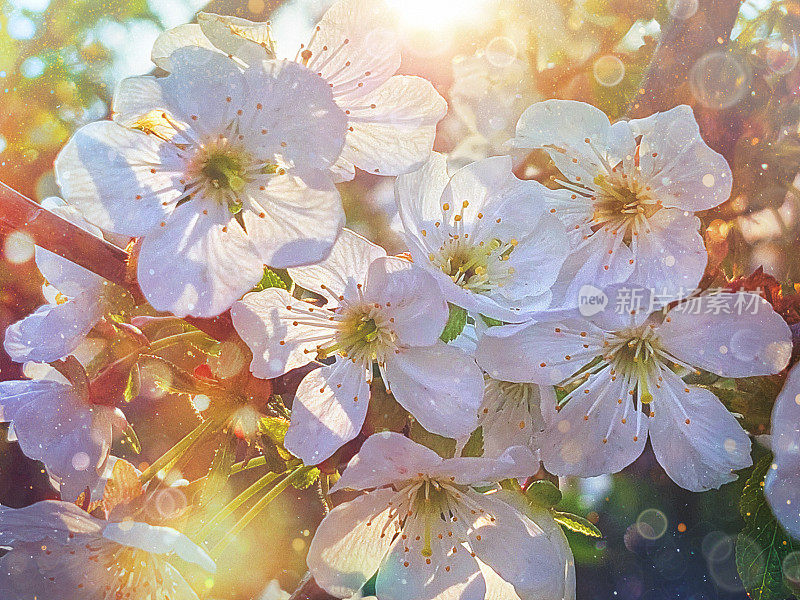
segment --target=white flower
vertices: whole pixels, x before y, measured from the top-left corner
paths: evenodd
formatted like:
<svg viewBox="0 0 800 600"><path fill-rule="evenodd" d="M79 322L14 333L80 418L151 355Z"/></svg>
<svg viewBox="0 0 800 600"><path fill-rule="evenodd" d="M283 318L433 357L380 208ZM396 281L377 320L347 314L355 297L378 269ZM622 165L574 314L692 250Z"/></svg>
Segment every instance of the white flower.
<svg viewBox="0 0 800 600"><path fill-rule="evenodd" d="M328 299L323 308L295 298L282 289L271 288L247 295L230 309L236 330L254 354L250 369L257 378L274 378L317 359L334 358L334 362L308 373L299 386L293 403L291 424L285 438L286 448L309 464L319 463L359 433L367 412L373 368L376 361L387 389L429 431L450 437L464 436L476 428L476 414L483 392L483 377L474 360L461 351L438 340L448 318L448 307L432 278L408 260L386 256L384 250L345 228L328 259L315 266L289 269L295 283Z"/></svg>
<svg viewBox="0 0 800 600"><path fill-rule="evenodd" d="M370 436L331 491L349 489L365 491L354 500L339 505L323 519L311 543L307 563L316 582L329 593L342 598L355 594L376 571L376 597L380 600L443 600L453 598L483 600L490 585L497 592L513 591L522 600L560 600L571 595L566 577L572 558L562 534L554 523L540 525L501 492L481 494L471 486L489 484L508 478L526 477L537 469L533 456L525 448L513 448L497 459L479 457L443 459L429 449L395 433L387 432ZM487 586L487 571L494 571L504 585L499 586L493 576Z"/></svg>
<svg viewBox="0 0 800 600"><path fill-rule="evenodd" d="M224 55L197 47L184 47L171 54L172 72L167 78L137 77L123 81L115 96L116 122L95 122L80 129L60 153L54 167L66 199L91 222L105 230L143 238L138 257L138 278L141 289L154 308L179 315L212 316L222 312L262 278L264 263L279 268L317 262L327 255L344 222L339 196L327 172L339 156L344 140L345 116L332 100L330 88L312 72L296 63L264 61L242 71Z"/></svg>
<svg viewBox="0 0 800 600"><path fill-rule="evenodd" d="M154 599L197 600L197 596L179 573L167 560L168 556L175 555L210 572L216 569L214 562L204 551L185 536L172 528L131 521L107 522L94 518L73 504L55 501L43 501L21 509L0 506L0 544L12 549L0 559L0 596L7 600L35 598L39 600L98 600L105 599L148 600Z"/></svg>
<svg viewBox="0 0 800 600"><path fill-rule="evenodd" d="M729 198L733 177L725 159L704 144L690 106L681 106L645 118L611 124L603 112L589 104L563 100L549 100L531 105L520 118L513 144L521 148L541 148L547 151L564 177L560 182L564 189L550 195L549 202L550 211L560 217L573 237L573 252L564 265L558 299L573 305L580 287L585 284L603 287L624 281L663 293L684 295L697 286L707 264L707 254L698 230L700 223L693 213L713 208Z"/></svg>
<svg viewBox="0 0 800 600"><path fill-rule="evenodd" d="M568 251L568 242L564 227L557 218L549 214L543 198L546 188L537 182L519 180L513 175L511 159L506 156L488 158L468 165L449 177L444 156L433 152L429 161L417 172L399 177L396 182L396 195L407 242L415 261L435 277L448 301L471 312L506 321L523 321L528 313L549 307L551 297L550 291Z"/></svg>
<svg viewBox="0 0 800 600"><path fill-rule="evenodd" d="M345 181L354 178L356 167L369 172L384 175L396 175L416 169L427 159L433 145L437 125L448 109L445 101L428 81L419 77L394 75L400 65L400 52L391 12L382 0L337 0L322 18L308 44L301 47L294 59L322 77L331 90L334 100L347 115L348 127L345 145L333 169L338 181ZM200 45L217 49L241 63L249 64L267 57L272 58L268 23L253 23L239 18L200 13L197 25L184 25L164 33L154 44L152 60L169 72L173 67L171 55L176 48L187 45Z"/></svg>
<svg viewBox="0 0 800 600"><path fill-rule="evenodd" d="M120 410L114 407L88 403L87 395L66 382L47 380L0 381L0 422L11 423L12 432L22 451L28 457L42 462L53 480L59 484L62 499L73 501L87 489L94 489L105 469L115 431L125 430L128 421Z"/></svg>
<svg viewBox="0 0 800 600"><path fill-rule="evenodd" d="M35 252L36 264L46 281L43 291L48 302L23 319L9 326L5 331L4 350L16 362L30 361L48 363L58 360L75 351L87 334L113 305L113 300L121 295L123 291L99 276L37 245ZM74 207L48 200L42 203L46 208L96 236L102 237L101 230L88 223Z"/></svg>
<svg viewBox="0 0 800 600"><path fill-rule="evenodd" d="M658 462L678 485L693 491L710 490L735 479L732 471L750 466L750 441L745 431L710 390L684 383L680 369L701 369L725 377L746 377L778 373L786 366L791 352L791 334L785 322L764 300L750 294L721 294L705 298L700 311L688 310L689 302L666 313L647 315L646 310L623 315L609 309L590 320L575 316L549 321L489 328L479 343L475 358L491 376L510 381L556 384L572 388L557 412L554 405L542 406L548 431L540 449L545 466L551 473L586 477L619 471L642 454L648 433ZM736 313L737 298L757 302L757 312ZM708 307L725 306L728 313L710 314Z"/></svg>
<svg viewBox="0 0 800 600"><path fill-rule="evenodd" d="M777 398L773 409L771 423L771 444L774 457L772 467L767 474L765 484L765 495L775 515L786 530L794 537L800 539L800 367L796 366L791 370L783 388Z"/></svg>

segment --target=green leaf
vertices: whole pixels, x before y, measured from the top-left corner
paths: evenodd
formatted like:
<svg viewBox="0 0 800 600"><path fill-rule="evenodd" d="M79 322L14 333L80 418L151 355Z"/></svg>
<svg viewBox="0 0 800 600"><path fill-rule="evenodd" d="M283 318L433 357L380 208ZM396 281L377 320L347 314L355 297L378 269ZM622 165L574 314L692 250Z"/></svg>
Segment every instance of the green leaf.
<svg viewBox="0 0 800 600"><path fill-rule="evenodd" d="M449 315L448 320L440 337L441 340L447 343L457 338L463 330L467 322L467 310L452 304L449 304Z"/></svg>
<svg viewBox="0 0 800 600"><path fill-rule="evenodd" d="M482 315L480 315L485 324L489 327L498 326L504 325L503 321Z"/></svg>
<svg viewBox="0 0 800 600"><path fill-rule="evenodd" d="M320 471L316 468L312 468L302 473L296 478L292 480L292 486L299 490L308 488L315 482L316 482L320 475Z"/></svg>
<svg viewBox="0 0 800 600"><path fill-rule="evenodd" d="M266 416L262 416L259 421L258 428L260 433L270 438L274 443L282 445L289 426L289 420L278 417Z"/></svg>
<svg viewBox="0 0 800 600"><path fill-rule="evenodd" d="M284 279L279 274L268 267L265 266L263 276L259 283L254 287L252 291L261 291L270 288L278 288L288 290L289 287Z"/></svg>
<svg viewBox="0 0 800 600"><path fill-rule="evenodd" d="M132 426L128 423L126 428L122 432L122 440L129 445L132 450L138 455L141 451L141 445L137 435Z"/></svg>
<svg viewBox="0 0 800 600"><path fill-rule="evenodd" d="M554 520L564 527L574 532L580 533L586 536L599 538L602 537L602 532L588 520L575 514L564 512L552 511Z"/></svg>
<svg viewBox="0 0 800 600"><path fill-rule="evenodd" d="M550 481L544 480L537 480L530 484L525 493L527 500L532 503L543 508L551 508L557 505L562 499L562 493L558 487Z"/></svg>
<svg viewBox="0 0 800 600"><path fill-rule="evenodd" d="M800 550L800 543L796 542L784 531L771 512L763 492L764 480L773 460L772 455L767 455L757 463L745 485L739 505L740 511L745 524L737 539L736 546L736 559L737 569L748 596L753 600L783 600L790 597L797 597L787 586L783 576L782 565L787 554Z"/></svg>
<svg viewBox="0 0 800 600"><path fill-rule="evenodd" d="M470 436L461 453L461 456L466 457L479 457L483 455L483 438L482 427L478 427Z"/></svg>
<svg viewBox="0 0 800 600"><path fill-rule="evenodd" d="M123 394L124 402L129 403L138 396L140 391L140 373L138 363L135 363L131 369Z"/></svg>
<svg viewBox="0 0 800 600"><path fill-rule="evenodd" d="M236 438L231 435L227 435L224 439L222 444L217 450L210 466L208 474L199 492L198 501L201 506L205 506L217 498L227 482L230 476L232 467L235 461Z"/></svg>

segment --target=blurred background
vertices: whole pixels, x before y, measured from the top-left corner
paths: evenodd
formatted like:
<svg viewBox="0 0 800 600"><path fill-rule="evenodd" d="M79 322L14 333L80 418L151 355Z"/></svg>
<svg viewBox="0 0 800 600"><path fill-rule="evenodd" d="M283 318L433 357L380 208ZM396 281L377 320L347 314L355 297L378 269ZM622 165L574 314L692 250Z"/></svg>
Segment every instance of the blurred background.
<svg viewBox="0 0 800 600"><path fill-rule="evenodd" d="M729 160L734 172L734 190L731 201L703 216L712 272L719 268L729 277L746 275L761 266L787 290L800 280L798 253L798 168L800 164L800 78L799 59L800 2L757 0L575 0L388 0L396 9L404 46L402 72L427 77L449 101L450 113L440 126L436 149L449 153L454 167L487 155L503 153L520 113L534 101L553 97L583 100L599 106L614 119L686 103L693 106L706 141ZM279 56L294 56L330 0L3 0L0 4L0 180L37 201L59 193L52 174L52 160L76 127L107 116L114 87L123 77L151 72L150 47L161 30L193 20L198 9L271 22ZM695 495L672 485L649 452L622 474L566 483L564 508L589 517L605 534L601 541L570 535L577 564L579 600L701 600L746 598L734 566L734 538L741 527L737 507L743 480L718 491ZM285 492L224 556L209 597L224 599L277 599L278 586L291 591L304 572L305 551L322 512L312 490ZM34 265L32 241L22 232L0 233L0 332L42 303L41 278ZM126 410L148 456L137 456L117 450L135 464L152 460L189 430L195 418L186 401L145 385L139 398ZM350 226L396 253L404 250L396 231L392 181L359 172L356 180L341 187ZM17 507L54 495L39 464L25 458L0 434L0 503ZM643 94L643 78L660 41L674 24L688 32L677 52L663 55L648 84L658 97ZM519 176L547 181L552 169L543 155L515 156ZM23 370L0 351L0 380L19 378ZM766 431L770 406L762 406L749 430ZM249 483L243 474L236 485ZM681 76L659 78L674 71Z"/></svg>

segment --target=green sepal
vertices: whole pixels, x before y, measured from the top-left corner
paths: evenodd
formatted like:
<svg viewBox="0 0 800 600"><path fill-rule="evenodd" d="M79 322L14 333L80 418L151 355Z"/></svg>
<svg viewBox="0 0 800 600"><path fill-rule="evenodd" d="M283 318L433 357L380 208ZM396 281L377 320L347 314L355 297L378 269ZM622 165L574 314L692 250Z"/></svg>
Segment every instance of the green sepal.
<svg viewBox="0 0 800 600"><path fill-rule="evenodd" d="M141 386L140 372L138 363L134 363L129 374L126 386L123 392L123 398L126 403L129 403L139 395Z"/></svg>
<svg viewBox="0 0 800 600"><path fill-rule="evenodd" d="M320 475L320 471L316 468L312 468L305 472L300 476L292 480L292 486L296 489L301 490L306 489L316 482Z"/></svg>
<svg viewBox="0 0 800 600"><path fill-rule="evenodd" d="M290 288L287 282L280 274L265 266L264 269L262 278L252 291L256 292L271 288L277 288L287 290Z"/></svg>
<svg viewBox="0 0 800 600"><path fill-rule="evenodd" d="M141 453L141 445L137 435L135 431L129 422L121 434L122 440L128 444L133 451L137 454Z"/></svg>
<svg viewBox="0 0 800 600"><path fill-rule="evenodd" d="M552 508L561 502L562 498L562 493L558 487L551 482L546 480L538 480L531 483L525 492L526 499L531 503L542 508Z"/></svg>
<svg viewBox="0 0 800 600"><path fill-rule="evenodd" d="M466 325L467 321L467 310L453 304L448 304L449 308L449 313L448 320L439 338L447 344L457 338L461 333Z"/></svg>
<svg viewBox="0 0 800 600"><path fill-rule="evenodd" d="M602 532L596 526L586 519L574 514L566 512L552 511L553 519L562 526L571 531L585 535L585 536L598 538L602 537Z"/></svg>

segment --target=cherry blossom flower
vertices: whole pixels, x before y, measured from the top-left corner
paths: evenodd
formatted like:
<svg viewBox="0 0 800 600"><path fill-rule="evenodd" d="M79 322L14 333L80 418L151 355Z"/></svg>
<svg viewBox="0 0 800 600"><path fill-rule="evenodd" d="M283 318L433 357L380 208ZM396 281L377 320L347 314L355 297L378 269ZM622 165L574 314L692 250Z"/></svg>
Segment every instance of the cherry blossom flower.
<svg viewBox="0 0 800 600"><path fill-rule="evenodd" d="M506 321L519 322L535 311L547 308L551 300L550 290L566 257L569 245L564 227L557 218L549 214L544 199L546 188L537 182L519 180L512 174L511 158L504 156L487 158L464 167L449 178L444 155L433 153L430 159L419 171L399 177L396 182L396 196L408 246L415 261L435 277L448 301L471 312Z"/></svg>
<svg viewBox="0 0 800 600"><path fill-rule="evenodd" d="M318 265L288 270L295 283L329 299L323 308L295 298L286 291L274 288L248 294L231 308L235 328L254 354L250 369L257 378L273 378L312 361L333 358L333 362L311 372L300 383L293 403L291 424L285 438L286 448L309 464L319 463L358 434L366 415L375 361L388 391L429 431L450 437L462 436L474 430L483 388L482 374L473 359L460 350L438 340L448 318L448 307L432 278L408 260L386 256L384 250L345 228L329 258Z"/></svg>
<svg viewBox="0 0 800 600"><path fill-rule="evenodd" d="M44 501L19 509L0 506L0 544L12 549L0 559L0 596L8 600L19 600L36 597L40 600L104 600L114 598L129 600L171 599L178 600L197 600L197 596L180 574L167 560L172 554L213 573L216 567L212 559L186 536L172 528L133 521L109 522L94 518L74 504L55 501Z"/></svg>
<svg viewBox="0 0 800 600"><path fill-rule="evenodd" d="M4 381L0 383L0 422L11 423L10 437L18 442L23 453L32 459L41 461L60 490L62 499L73 501L86 489L93 490L105 471L114 434L127 428L128 424L124 414L116 407L89 403L87 390L80 390L60 376L58 381L49 379Z"/></svg>
<svg viewBox="0 0 800 600"><path fill-rule="evenodd" d="M75 351L86 335L108 311L113 308L114 302L125 292L101 277L37 245L35 252L36 264L46 281L43 291L48 302L40 307L33 313L8 327L5 332L4 347L7 354L16 362L30 361L48 363L58 360ZM97 236L102 238L102 231L87 222L75 208L55 199L47 199L42 204L51 211Z"/></svg>
<svg viewBox="0 0 800 600"><path fill-rule="evenodd" d="M334 100L347 116L348 126L344 148L333 170L338 181L353 180L356 167L374 174L395 175L415 170L427 159L432 148L438 122L445 116L448 105L429 82L421 77L394 75L400 65L401 57L391 11L382 0L337 0L321 19L307 45L302 45L294 59L324 79L331 90ZM198 25L184 25L164 33L154 44L152 60L167 71L172 70L171 54L177 48L187 45L198 45L217 49L243 65L273 57L268 23L255 23L242 19L200 12Z"/></svg>
<svg viewBox="0 0 800 600"><path fill-rule="evenodd" d="M791 370L783 388L777 398L773 409L771 423L771 443L774 456L774 462L766 477L764 492L775 515L786 530L795 538L800 538L800 458L800 367L796 366Z"/></svg>
<svg viewBox="0 0 800 600"><path fill-rule="evenodd" d="M479 493L472 486L492 484L503 479L525 477L537 469L533 455L526 448L514 447L495 460L485 457L442 459L435 452L396 433L384 432L369 437L331 491L350 489L365 492L353 500L337 506L322 521L312 541L306 561L315 580L326 591L341 598L355 594L377 571L376 596L379 600L414 598L420 600L455 598L482 600L490 589L515 592L509 598L561 600L571 594L567 576L572 557L561 532L549 516L549 524L539 525L540 518L524 511L503 492Z"/></svg>
<svg viewBox="0 0 800 600"><path fill-rule="evenodd" d="M564 100L549 100L531 105L520 118L513 145L520 148L542 148L548 153L564 177L559 182L564 189L547 197L549 210L562 219L573 238L573 251L564 266L557 295L559 300L574 305L579 288L585 284L602 287L626 281L658 292L684 295L697 286L707 264L707 254L699 230L700 221L692 213L713 208L728 199L732 184L731 170L723 157L709 148L702 139L690 106L681 106L641 119L611 123L603 112L589 104Z"/></svg>
<svg viewBox="0 0 800 600"><path fill-rule="evenodd" d="M327 171L340 155L346 127L345 115L332 100L330 88L314 73L295 63L264 61L243 70L221 54L197 47L184 47L171 54L172 72L167 78L135 77L122 82L114 98L115 121L96 122L80 128L56 159L56 175L68 202L76 206L89 221L105 230L143 238L138 257L138 281L145 296L155 308L181 315L212 316L220 313L262 278L264 263L279 268L314 263L327 255L344 222L340 199Z"/></svg>
<svg viewBox="0 0 800 600"><path fill-rule="evenodd" d="M713 305L728 307L715 314L705 311L712 304L708 296L700 311L686 310L689 304L680 304L665 314L636 310L625 314L609 309L589 319L565 313L561 319L489 328L478 344L476 360L491 376L509 381L559 384L571 390L558 408L552 404L542 407L547 429L541 452L545 466L551 473L586 477L619 471L641 455L649 432L654 454L669 476L680 486L693 491L705 491L736 479L732 471L750 466L750 440L737 421L710 390L683 382L682 369L691 373L700 369L725 377L746 377L778 373L787 365L792 348L790 329L764 300L752 294L723 294L714 297ZM738 314L734 307L740 299L756 303L757 311Z"/></svg>

